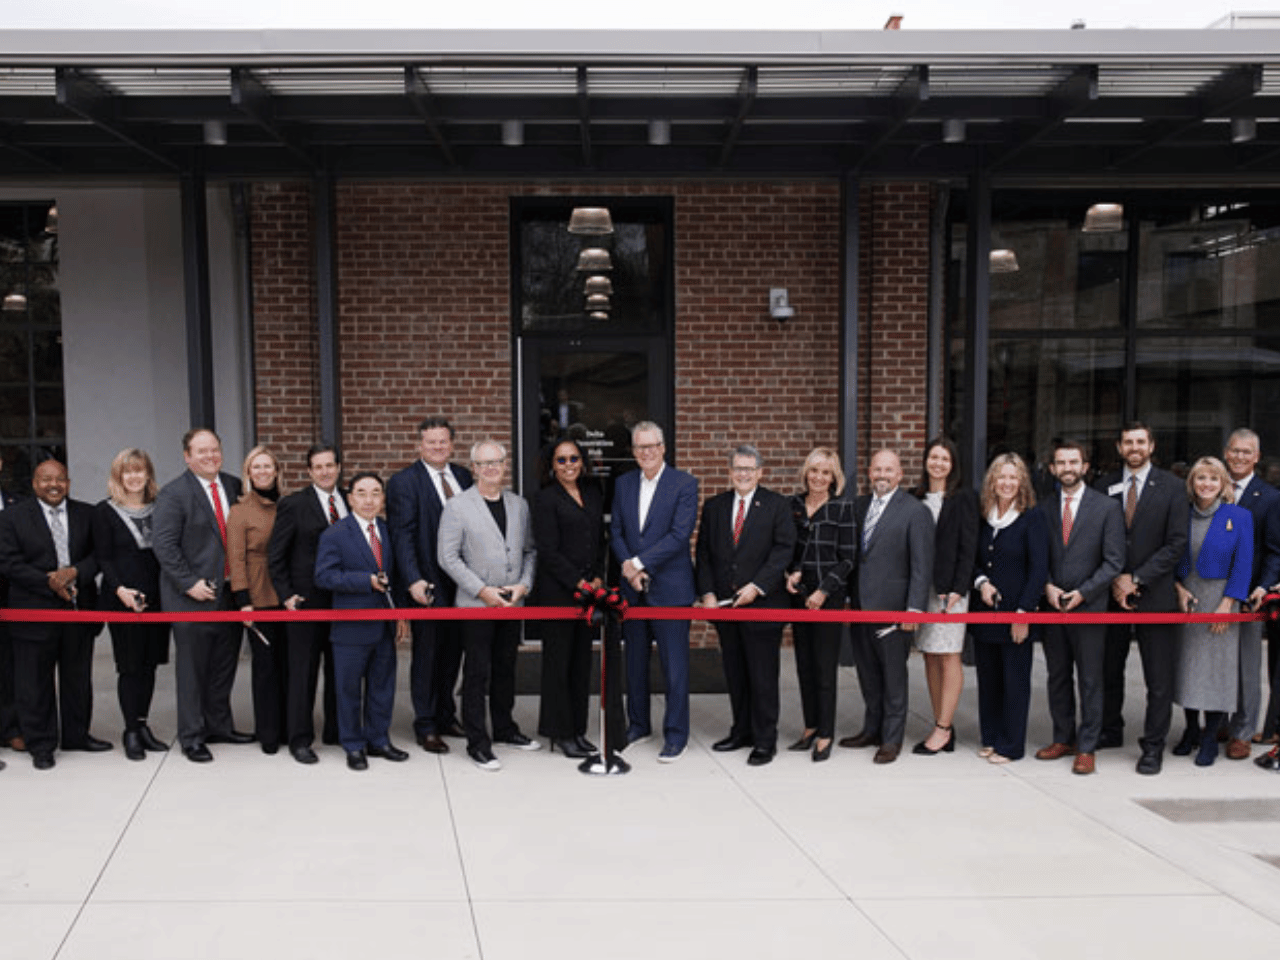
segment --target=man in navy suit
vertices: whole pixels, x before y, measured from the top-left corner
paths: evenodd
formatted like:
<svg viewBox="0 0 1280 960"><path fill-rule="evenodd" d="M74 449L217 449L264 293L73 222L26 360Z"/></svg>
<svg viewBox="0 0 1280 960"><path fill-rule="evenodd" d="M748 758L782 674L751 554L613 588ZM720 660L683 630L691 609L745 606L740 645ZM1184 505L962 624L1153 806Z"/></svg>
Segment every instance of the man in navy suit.
<svg viewBox="0 0 1280 960"><path fill-rule="evenodd" d="M420 459L392 476L387 485L387 519L398 571L397 593L402 604L451 606L455 604L456 585L438 565L438 527L445 502L474 483L470 470L451 463L456 432L446 418L432 415L419 423ZM412 649L410 688L413 703L415 736L424 749L432 753L447 753L449 748L441 736L465 736L458 722L454 697L462 656L462 624L456 620L430 621L411 621Z"/></svg>
<svg viewBox="0 0 1280 960"><path fill-rule="evenodd" d="M1055 444L1052 466L1060 490L1040 503L1049 531L1049 580L1044 589L1049 607L1059 612L1097 613L1105 611L1111 583L1121 571L1125 556L1125 532L1123 511L1117 502L1084 485L1089 466L1083 444L1065 439ZM1103 664L1106 627L1101 624L1047 624L1042 643L1048 672L1047 690L1054 740L1034 754L1038 760L1054 760L1074 755L1072 772L1087 776L1095 771L1095 754L1103 722ZM1076 698L1073 686L1073 668L1079 691L1079 725L1076 721Z"/></svg>
<svg viewBox="0 0 1280 960"><path fill-rule="evenodd" d="M35 497L0 512L0 570L10 586L9 604L16 609L50 610L95 609L97 566L92 549L92 506L68 498L69 482L64 465L49 459L36 467L32 482ZM93 639L100 625L77 623L14 623L10 629L13 646L16 709L26 744L36 770L52 769L59 740L63 750L105 751L112 745L91 735Z"/></svg>
<svg viewBox="0 0 1280 960"><path fill-rule="evenodd" d="M1233 484L1235 503L1251 512L1253 519L1254 545L1248 606L1256 608L1271 586L1280 581L1280 493L1254 472L1260 457L1260 443L1257 433L1241 427L1228 437L1223 458ZM1259 620L1239 624L1239 704L1229 721L1229 739L1225 755L1234 760L1247 759L1251 752L1250 740L1259 729L1261 706L1262 635L1263 625Z"/></svg>
<svg viewBox="0 0 1280 960"><path fill-rule="evenodd" d="M280 499L267 548L269 573L277 595L287 609L325 609L331 605L331 595L314 584L314 570L320 534L349 513L345 497L338 485L342 465L336 448L328 444L315 444L307 452L307 467L312 483L307 487ZM290 753L299 763L312 764L319 760L312 748L314 740L314 704L322 655L325 663L324 716L323 740L328 743L338 743L332 649L328 621L300 621L285 623L286 654L288 663L285 720Z"/></svg>
<svg viewBox="0 0 1280 960"><path fill-rule="evenodd" d="M783 578L795 549L796 525L785 497L758 485L763 473L763 459L756 446L740 444L730 457L732 489L713 497L704 506L697 541L697 585L703 607L715 608L727 600L732 607L779 608L789 605ZM728 736L713 744L713 751L726 752L750 746L749 766L769 764L776 752L782 622L718 621L716 626L731 704L732 724Z"/></svg>
<svg viewBox="0 0 1280 960"><path fill-rule="evenodd" d="M1126 555L1123 569L1112 582L1112 607L1122 611L1173 613L1178 610L1174 573L1186 552L1189 527L1189 503L1184 483L1172 474L1154 467L1151 460L1157 444L1149 427L1140 421L1124 425L1116 445L1126 467L1100 480L1099 489L1121 503L1126 525ZM1131 626L1137 636L1147 694L1140 758L1135 770L1142 775L1156 775L1162 770L1163 752L1170 725L1176 661L1176 632L1173 624L1143 624ZM1129 623L1110 627L1106 635L1104 657L1104 715L1099 746L1119 746L1122 740L1125 665L1131 644Z"/></svg>
<svg viewBox="0 0 1280 960"><path fill-rule="evenodd" d="M621 562L624 595L631 604L643 597L653 606L689 606L696 597L690 543L698 514L698 483L691 475L666 465L664 435L657 423L642 420L631 429L632 450L640 469L622 474L616 482L611 514L610 539L613 556ZM664 743L658 758L660 762L674 762L685 752L689 735L689 621L653 621L628 619L623 625L627 674L628 744L651 737L648 673L651 643L656 642L666 685L666 706L663 725Z"/></svg>
<svg viewBox="0 0 1280 960"><path fill-rule="evenodd" d="M330 630L335 662L339 735L350 770L366 771L368 755L402 763L409 755L389 742L389 729L392 717L396 672L395 627L393 620L337 621ZM387 609L390 592L390 575L394 567L386 525L377 517L384 505L384 486L376 474L362 471L353 478L350 494L351 514L322 533L318 544L315 574L316 586L332 593L334 609Z"/></svg>
<svg viewBox="0 0 1280 960"><path fill-rule="evenodd" d="M226 517L241 493L241 480L221 471L223 459L220 439L212 430L196 427L183 436L184 459L188 469L160 490L153 515L153 549L160 566L162 610L173 612L208 612L232 609L226 550ZM254 737L234 730L230 701L238 660L243 627L236 623L177 622L173 626L179 743L187 759L201 764L212 760L209 743L251 743Z"/></svg>

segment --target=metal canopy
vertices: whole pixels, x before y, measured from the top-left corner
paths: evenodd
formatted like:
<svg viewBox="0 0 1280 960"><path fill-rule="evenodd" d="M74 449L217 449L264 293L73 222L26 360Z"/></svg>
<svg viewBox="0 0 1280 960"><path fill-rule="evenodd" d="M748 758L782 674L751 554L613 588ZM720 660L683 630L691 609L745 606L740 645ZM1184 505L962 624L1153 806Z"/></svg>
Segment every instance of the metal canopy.
<svg viewBox="0 0 1280 960"><path fill-rule="evenodd" d="M907 32L497 31L17 31L0 32L0 178L175 175L195 170L212 179L320 174L342 177L834 176L961 179L983 170L1002 180L1274 180L1280 172L1280 30ZM1255 139L1233 145L1230 120L1241 116L1257 120ZM226 145L205 143L205 121L225 124ZM669 121L669 143L650 144L649 123ZM963 141L944 142L946 120L964 120ZM503 143L505 121L522 121L518 146Z"/></svg>

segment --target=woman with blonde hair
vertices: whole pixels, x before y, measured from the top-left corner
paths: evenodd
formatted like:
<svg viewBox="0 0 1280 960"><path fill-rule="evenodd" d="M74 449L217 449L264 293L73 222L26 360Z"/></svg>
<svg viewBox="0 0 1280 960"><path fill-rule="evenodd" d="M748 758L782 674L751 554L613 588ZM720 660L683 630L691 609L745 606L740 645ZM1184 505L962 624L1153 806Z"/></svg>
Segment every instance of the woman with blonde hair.
<svg viewBox="0 0 1280 960"><path fill-rule="evenodd" d="M1187 473L1186 485L1190 506L1188 546L1177 571L1175 584L1182 611L1230 614L1249 596L1254 542L1251 511L1234 505L1233 486L1225 466L1215 457L1201 457ZM1183 737L1171 752L1181 756L1196 752L1195 765L1210 766L1218 756L1217 732L1225 717L1236 709L1238 685L1239 623L1183 623L1178 629L1173 700L1184 708L1187 725ZM1198 712L1204 711L1203 727Z"/></svg>
<svg viewBox="0 0 1280 960"><path fill-rule="evenodd" d="M981 496L982 523L979 531L974 596L983 609L1014 613L1027 613L1035 611L1048 579L1049 535L1043 511L1035 510L1035 498L1026 464L1017 454L1009 453L995 457L986 473ZM975 652L982 747L978 754L997 764L1018 760L1024 755L1031 686L1032 632L1027 623L974 624Z"/></svg>
<svg viewBox="0 0 1280 960"><path fill-rule="evenodd" d="M789 498L797 533L796 545L785 583L795 609L842 609L845 603L848 580L856 564L857 535L852 503L842 497L846 480L837 455L831 448L817 447L807 456L799 471L801 490ZM819 763L829 758L834 735L838 660L843 625L838 623L798 622L792 624L794 650L805 732L789 749L797 751L812 750L812 760Z"/></svg>
<svg viewBox="0 0 1280 960"><path fill-rule="evenodd" d="M267 549L276 514L276 506L280 496L278 460L268 448L259 444L249 451L242 468L242 491L239 501L231 507L227 520L227 553L233 602L243 611L280 609L281 605L269 576ZM279 624L247 621L252 655L252 695L255 719L255 734L264 753L276 754L282 735L282 707L285 697L285 665L284 634Z"/></svg>
<svg viewBox="0 0 1280 960"><path fill-rule="evenodd" d="M158 490L153 463L145 451L131 448L120 451L112 460L107 484L109 497L96 506L93 523L94 552L103 577L100 597L104 611L158 612L160 608L160 569L152 548L152 515ZM109 627L117 673L117 691L125 726L123 741L127 758L138 762L144 759L147 751L164 752L169 748L149 729L148 718L154 691L156 667L168 662L170 624L161 622L112 622Z"/></svg>

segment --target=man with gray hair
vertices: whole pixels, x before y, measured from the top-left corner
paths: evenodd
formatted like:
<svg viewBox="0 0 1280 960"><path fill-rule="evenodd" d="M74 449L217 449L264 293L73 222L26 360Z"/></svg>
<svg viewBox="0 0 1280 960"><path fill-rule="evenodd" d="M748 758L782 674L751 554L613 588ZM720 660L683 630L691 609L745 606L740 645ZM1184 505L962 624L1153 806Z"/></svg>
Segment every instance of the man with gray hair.
<svg viewBox="0 0 1280 960"><path fill-rule="evenodd" d="M1259 436L1252 430L1240 427L1229 436L1224 451L1223 458L1232 482L1234 501L1253 515L1254 547L1248 606L1256 609L1269 588L1280 581L1280 493L1254 472L1260 457ZM1248 758L1251 752L1250 741L1259 728L1261 699L1260 673L1262 668L1261 621L1252 621L1239 624L1239 675L1238 708L1229 719L1229 741L1226 752L1228 758L1238 760Z"/></svg>
<svg viewBox="0 0 1280 960"><path fill-rule="evenodd" d="M622 591L629 603L635 604L642 596L655 606L687 606L695 601L694 577L689 547L697 519L698 485L694 476L666 466L664 434L657 424L647 420L636 423L631 432L632 452L640 469L622 474L617 480L611 509L610 544L614 557L621 563ZM689 735L689 624L687 620L659 621L628 619L623 625L627 676L628 744L645 740L651 736L648 672L651 643L656 643L667 689L663 727L664 741L657 760L674 763L685 751Z"/></svg>
<svg viewBox="0 0 1280 960"><path fill-rule="evenodd" d="M756 447L742 443L730 454L731 489L709 499L704 506L697 541L697 586L703 608L780 608L789 605L783 579L795 548L796 528L785 497L759 486L765 462ZM783 624L779 622L717 621L716 625L731 705L732 721L729 735L712 745L716 752L729 752L750 746L749 766L769 764L776 752L779 693L780 644Z"/></svg>

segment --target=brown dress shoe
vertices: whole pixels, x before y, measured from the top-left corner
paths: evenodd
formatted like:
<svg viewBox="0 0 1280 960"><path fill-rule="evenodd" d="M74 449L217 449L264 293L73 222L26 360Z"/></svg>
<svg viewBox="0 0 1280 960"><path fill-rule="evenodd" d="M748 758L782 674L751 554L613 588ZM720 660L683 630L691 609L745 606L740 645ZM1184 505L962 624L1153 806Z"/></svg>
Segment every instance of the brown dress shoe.
<svg viewBox="0 0 1280 960"><path fill-rule="evenodd" d="M1076 754L1072 767L1073 774L1086 775L1095 773L1095 756L1091 753Z"/></svg>
<svg viewBox="0 0 1280 960"><path fill-rule="evenodd" d="M871 746L879 746L880 742L879 738L864 731L855 735L842 738L838 741L839 746L847 748L863 748Z"/></svg>
<svg viewBox="0 0 1280 960"><path fill-rule="evenodd" d="M1055 742L1036 751L1035 756L1036 759L1050 761L1060 759L1066 756L1072 755L1075 751L1073 745L1059 742Z"/></svg>
<svg viewBox="0 0 1280 960"><path fill-rule="evenodd" d="M876 752L872 761L877 764L888 764L894 762L898 757L901 750L901 744L894 743L882 745Z"/></svg>
<svg viewBox="0 0 1280 960"><path fill-rule="evenodd" d="M436 754L445 754L450 752L449 745L439 736L435 734L424 734L421 739L420 742L424 750L429 753Z"/></svg>
<svg viewBox="0 0 1280 960"><path fill-rule="evenodd" d="M1251 754L1251 747L1249 743L1243 740L1234 738L1229 741L1226 750L1226 756L1232 760L1241 760L1249 758Z"/></svg>

